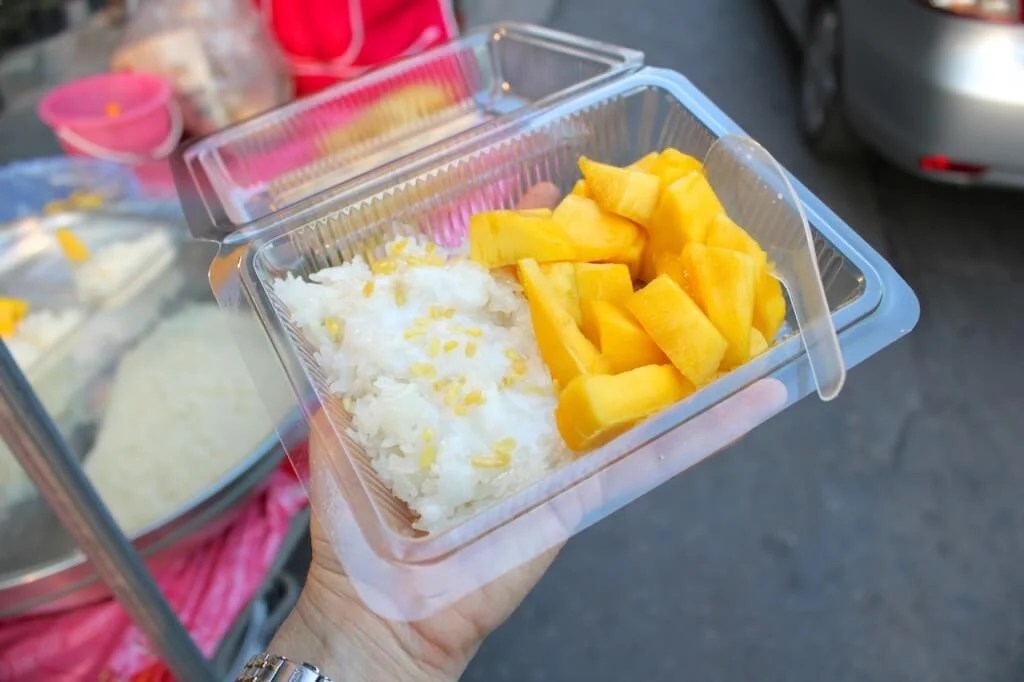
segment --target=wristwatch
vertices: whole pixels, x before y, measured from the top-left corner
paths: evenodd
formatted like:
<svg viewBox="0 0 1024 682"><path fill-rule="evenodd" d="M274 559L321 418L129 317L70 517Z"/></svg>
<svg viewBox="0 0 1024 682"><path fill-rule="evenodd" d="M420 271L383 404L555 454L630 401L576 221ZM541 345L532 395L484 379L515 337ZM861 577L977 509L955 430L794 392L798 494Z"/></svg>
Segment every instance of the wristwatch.
<svg viewBox="0 0 1024 682"><path fill-rule="evenodd" d="M236 682L332 682L330 678L320 673L317 667L307 663L296 663L284 657L264 653L251 657Z"/></svg>

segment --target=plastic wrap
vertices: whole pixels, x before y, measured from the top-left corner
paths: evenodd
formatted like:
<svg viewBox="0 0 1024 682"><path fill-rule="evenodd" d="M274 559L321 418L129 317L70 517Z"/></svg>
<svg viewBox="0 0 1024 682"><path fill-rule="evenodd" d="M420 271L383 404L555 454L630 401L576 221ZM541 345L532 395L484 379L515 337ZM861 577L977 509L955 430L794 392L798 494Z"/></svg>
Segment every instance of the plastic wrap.
<svg viewBox="0 0 1024 682"><path fill-rule="evenodd" d="M123 42L112 58L112 67L116 70L146 71L162 75L172 81L183 110L186 127L191 132L205 134L246 118L283 103L291 95L291 84L286 72L284 61L253 7L244 0L150 0L142 5L127 27Z"/></svg>

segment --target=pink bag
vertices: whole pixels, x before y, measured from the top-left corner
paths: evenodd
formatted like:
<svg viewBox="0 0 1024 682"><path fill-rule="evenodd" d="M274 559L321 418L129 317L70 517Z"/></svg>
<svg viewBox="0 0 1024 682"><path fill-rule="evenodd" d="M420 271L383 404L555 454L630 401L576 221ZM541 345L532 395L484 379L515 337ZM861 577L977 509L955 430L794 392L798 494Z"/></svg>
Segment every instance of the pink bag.
<svg viewBox="0 0 1024 682"><path fill-rule="evenodd" d="M341 80L348 80L372 68L405 56L416 54L430 47L446 42L457 34L458 30L449 0L255 0L291 65L298 96L310 94Z"/></svg>
<svg viewBox="0 0 1024 682"><path fill-rule="evenodd" d="M291 517L308 503L306 494L289 469L275 472L264 491L251 501L237 520L221 535L153 570L157 581L203 653L210 656L264 579L288 530ZM86 680L149 682L174 680L116 600L111 599L69 611L0 621L0 682L78 682Z"/></svg>

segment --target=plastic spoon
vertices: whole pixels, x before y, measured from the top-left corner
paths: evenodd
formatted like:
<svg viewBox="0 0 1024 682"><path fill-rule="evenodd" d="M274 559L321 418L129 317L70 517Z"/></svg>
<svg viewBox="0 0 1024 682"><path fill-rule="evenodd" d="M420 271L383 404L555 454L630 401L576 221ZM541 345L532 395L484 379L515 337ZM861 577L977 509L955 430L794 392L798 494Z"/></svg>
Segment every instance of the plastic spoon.
<svg viewBox="0 0 1024 682"><path fill-rule="evenodd" d="M846 370L818 266L812 236L802 205L782 168L761 145L746 136L726 135L714 142L705 159L705 174L730 218L745 229L765 250L775 267L772 274L781 281L788 293L820 398L827 401L836 397L844 384Z"/></svg>

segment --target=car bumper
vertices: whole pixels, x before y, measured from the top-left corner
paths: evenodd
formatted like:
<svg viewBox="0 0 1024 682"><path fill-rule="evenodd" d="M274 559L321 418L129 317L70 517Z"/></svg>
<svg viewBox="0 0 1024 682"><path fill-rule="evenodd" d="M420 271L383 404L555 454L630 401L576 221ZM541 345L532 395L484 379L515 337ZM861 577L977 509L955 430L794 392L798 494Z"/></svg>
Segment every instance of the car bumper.
<svg viewBox="0 0 1024 682"><path fill-rule="evenodd" d="M1004 25L950 17L902 0L860 0L844 19L844 45L846 52L844 79L846 104L851 122L864 138L882 153L908 169L947 181L1024 187L1024 25ZM922 166L922 159L944 158L980 169L972 172L926 171Z"/></svg>

